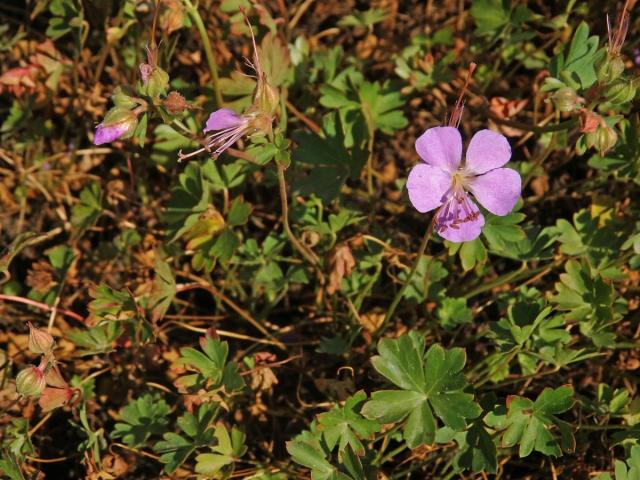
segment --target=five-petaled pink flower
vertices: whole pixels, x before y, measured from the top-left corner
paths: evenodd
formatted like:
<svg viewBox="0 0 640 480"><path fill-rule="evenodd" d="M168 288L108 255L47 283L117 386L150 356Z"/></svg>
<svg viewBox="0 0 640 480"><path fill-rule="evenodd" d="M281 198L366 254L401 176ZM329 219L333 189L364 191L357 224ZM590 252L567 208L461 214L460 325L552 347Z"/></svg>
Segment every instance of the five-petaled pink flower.
<svg viewBox="0 0 640 480"><path fill-rule="evenodd" d="M462 162L462 141L460 133L457 128L447 126L428 129L417 140L415 146L417 152L424 162L415 166L410 172L407 182L407 187L411 203L419 212L424 213L437 208L434 227L442 237L452 242L464 242L478 238L485 223L484 217L475 203L467 194L471 193L482 206L495 215L504 216L513 209L521 193L521 177L515 170L501 167L507 163L511 156L511 149L506 137L490 130L481 130L474 135L467 149L466 158Z"/></svg>

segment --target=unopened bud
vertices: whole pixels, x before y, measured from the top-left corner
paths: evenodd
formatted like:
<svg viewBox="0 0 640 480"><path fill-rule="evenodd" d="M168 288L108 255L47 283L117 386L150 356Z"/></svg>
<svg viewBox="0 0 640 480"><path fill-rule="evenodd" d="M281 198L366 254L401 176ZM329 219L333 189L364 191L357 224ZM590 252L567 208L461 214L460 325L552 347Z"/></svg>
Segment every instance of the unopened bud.
<svg viewBox="0 0 640 480"><path fill-rule="evenodd" d="M147 63L144 63L139 66L139 68L143 84L145 86L147 85L151 74L152 73L154 68L151 64Z"/></svg>
<svg viewBox="0 0 640 480"><path fill-rule="evenodd" d="M267 114L272 115L278 109L280 98L278 90L267 82L265 78L259 78L254 96L254 106L261 111Z"/></svg>
<svg viewBox="0 0 640 480"><path fill-rule="evenodd" d="M619 78L625 69L624 61L622 59L619 55L607 52L605 55L596 66L596 72L599 82L606 85Z"/></svg>
<svg viewBox="0 0 640 480"><path fill-rule="evenodd" d="M595 146L599 152L602 157L604 155L615 146L617 142L618 136L616 132L613 128L606 126L602 126L596 133L597 137Z"/></svg>
<svg viewBox="0 0 640 480"><path fill-rule="evenodd" d="M120 138L128 138L132 136L137 126L138 120L136 113L134 111L125 109L120 107L114 107L106 114L102 123L97 126L94 138L94 144L97 145L108 143Z"/></svg>
<svg viewBox="0 0 640 480"><path fill-rule="evenodd" d="M139 104L132 98L132 97L128 95L123 91L121 87L117 87L114 91L111 97L112 101L116 107L120 107L131 110Z"/></svg>
<svg viewBox="0 0 640 480"><path fill-rule="evenodd" d="M31 352L35 354L49 354L53 348L54 340L52 336L48 333L40 329L35 327L29 322L28 324L30 331L28 343L28 347Z"/></svg>
<svg viewBox="0 0 640 480"><path fill-rule="evenodd" d="M140 68L144 87L144 93L153 98L157 97L165 92L169 85L169 76L165 71L158 67L147 64L143 64Z"/></svg>
<svg viewBox="0 0 640 480"><path fill-rule="evenodd" d="M617 79L606 87L603 93L606 99L613 104L623 104L629 102L635 97L636 89L634 82L623 79Z"/></svg>
<svg viewBox="0 0 640 480"><path fill-rule="evenodd" d="M574 111L580 102L580 98L575 91L575 90L569 87L563 87L556 91L551 97L557 109L561 112L570 112Z"/></svg>
<svg viewBox="0 0 640 480"><path fill-rule="evenodd" d="M25 396L38 396L44 389L46 385L45 376L44 372L39 367L31 366L19 372L16 378L16 389L19 394Z"/></svg>

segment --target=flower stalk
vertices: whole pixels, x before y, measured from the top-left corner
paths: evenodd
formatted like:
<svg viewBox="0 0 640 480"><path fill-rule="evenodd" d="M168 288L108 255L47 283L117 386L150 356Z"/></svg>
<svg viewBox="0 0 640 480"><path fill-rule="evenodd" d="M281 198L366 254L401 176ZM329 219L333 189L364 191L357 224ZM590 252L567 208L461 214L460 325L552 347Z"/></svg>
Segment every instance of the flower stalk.
<svg viewBox="0 0 640 480"><path fill-rule="evenodd" d="M315 267L319 266L319 260L315 253L299 241L291 229L289 222L288 208L287 189L285 177L284 173L285 169L284 165L278 163L277 168L279 188L280 195L283 227L292 245L309 263Z"/></svg>
<svg viewBox="0 0 640 480"><path fill-rule="evenodd" d="M410 283L411 283L420 262L425 252L434 229L436 222L436 215L433 216L427 228L423 237L415 259L405 281L394 297L385 315L385 317L376 334L380 335L384 330L393 316L396 309Z"/></svg>

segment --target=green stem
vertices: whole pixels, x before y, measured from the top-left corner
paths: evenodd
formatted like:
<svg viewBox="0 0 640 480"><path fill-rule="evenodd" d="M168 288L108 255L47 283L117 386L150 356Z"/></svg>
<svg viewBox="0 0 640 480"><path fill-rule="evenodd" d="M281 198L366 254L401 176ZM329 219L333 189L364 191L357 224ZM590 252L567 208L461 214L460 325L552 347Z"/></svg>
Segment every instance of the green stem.
<svg viewBox="0 0 640 480"><path fill-rule="evenodd" d="M425 251L432 234L435 224L435 215L434 215L424 235L416 257L406 280L400 289L396 294L386 314L382 324L378 330L378 335L382 332L392 317L407 288L411 282Z"/></svg>
<svg viewBox="0 0 640 480"><path fill-rule="evenodd" d="M577 119L571 119L555 124L543 126L529 125L531 124L515 121L502 119L490 114L491 120L499 124L512 127L521 130L532 132L536 134L569 130L578 125Z"/></svg>
<svg viewBox="0 0 640 480"><path fill-rule="evenodd" d="M527 267L526 261L523 264L521 268L517 270L509 272L500 276L489 282L486 282L480 285L476 288L462 295L463 298L468 299L480 294L498 287L504 284L525 279L531 278L547 269L551 269L560 263L555 262L532 269Z"/></svg>
<svg viewBox="0 0 640 480"><path fill-rule="evenodd" d="M370 200L372 199L374 194L373 177L373 150L375 138L375 125L373 120L373 116L367 103L363 103L363 113L366 121L368 133L368 155L366 167L367 181L367 191Z"/></svg>
<svg viewBox="0 0 640 480"><path fill-rule="evenodd" d="M556 133L554 132L548 146L540 155L535 161L531 162L532 164L529 171L525 177L522 182L522 189L523 191L536 174L536 171L549 156L552 153L556 146Z"/></svg>
<svg viewBox="0 0 640 480"><path fill-rule="evenodd" d="M294 247L310 264L319 269L320 262L317 256L307 247L297 239L290 227L288 215L288 204L286 182L284 173L285 167L281 164L277 162L277 168L279 188L281 202L282 218L284 229L291 243Z"/></svg>
<svg viewBox="0 0 640 480"><path fill-rule="evenodd" d="M213 87L216 104L218 108L222 107L223 101L219 83L218 70L217 64L215 59L210 41L204 24L196 6L194 6L191 0L184 0L188 13L195 25L201 38L205 52L206 57L211 77L212 87Z"/></svg>
<svg viewBox="0 0 640 480"><path fill-rule="evenodd" d="M576 426L577 430L602 431L624 429L629 428L626 425L580 425Z"/></svg>
<svg viewBox="0 0 640 480"><path fill-rule="evenodd" d="M379 465L382 465L388 461L393 459L395 456L408 448L406 444L406 443L402 445L393 450L382 458L379 462Z"/></svg>

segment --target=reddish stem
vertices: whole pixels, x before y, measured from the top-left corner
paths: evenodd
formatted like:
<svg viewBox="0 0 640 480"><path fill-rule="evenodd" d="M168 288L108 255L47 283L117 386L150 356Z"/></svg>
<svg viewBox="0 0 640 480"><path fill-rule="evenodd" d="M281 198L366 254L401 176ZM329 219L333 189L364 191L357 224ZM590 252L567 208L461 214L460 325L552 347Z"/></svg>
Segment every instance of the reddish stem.
<svg viewBox="0 0 640 480"><path fill-rule="evenodd" d="M26 304L30 305L45 311L50 311L54 308L44 303L38 302L27 298L11 295L0 294L0 300L9 301ZM84 323L84 318L77 314L71 311L64 309L57 308L56 311L64 315L68 316L77 320L80 322Z"/></svg>

